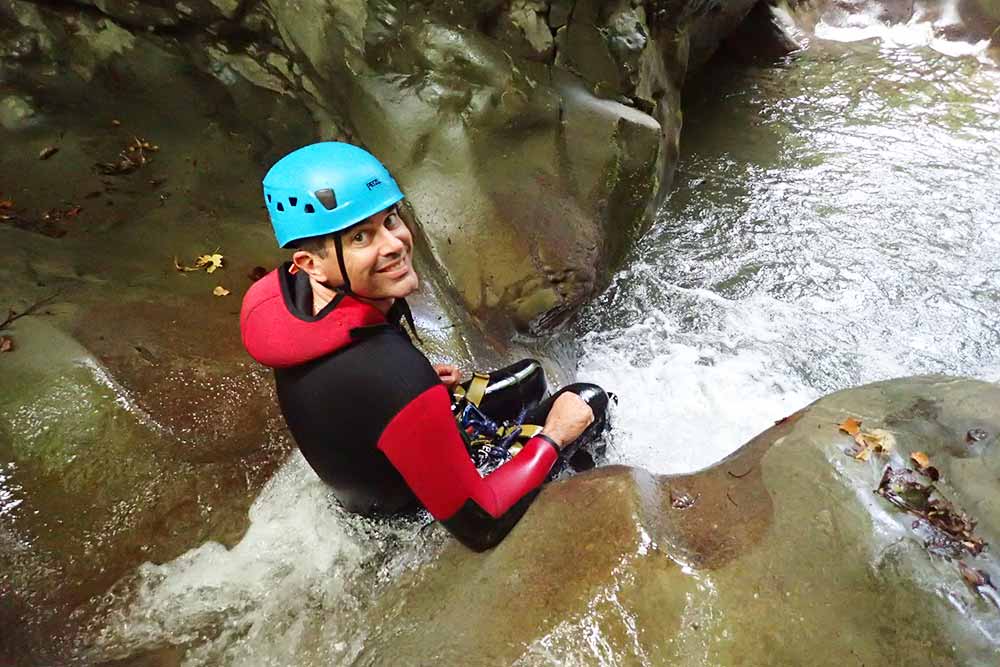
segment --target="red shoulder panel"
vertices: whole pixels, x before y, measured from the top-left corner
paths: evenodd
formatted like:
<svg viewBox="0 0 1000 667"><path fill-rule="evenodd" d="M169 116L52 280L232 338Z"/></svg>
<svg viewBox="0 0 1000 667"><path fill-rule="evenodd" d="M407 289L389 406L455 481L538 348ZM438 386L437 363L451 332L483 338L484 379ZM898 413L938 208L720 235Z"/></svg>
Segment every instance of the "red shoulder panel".
<svg viewBox="0 0 1000 667"><path fill-rule="evenodd" d="M418 396L396 415L383 432L378 445L401 474L415 495L437 520L450 519L470 498L493 518L498 518L526 494L542 484L558 456L555 447L542 438L531 439L516 456L484 479L479 475L466 450L451 412L449 394L444 385L435 385Z"/></svg>
<svg viewBox="0 0 1000 667"><path fill-rule="evenodd" d="M384 315L373 306L347 296L330 312L317 321L306 321L295 316L286 306L277 268L253 284L244 297L240 318L242 341L250 356L264 365L277 368L294 366L320 357L351 344L351 329L385 323Z"/></svg>

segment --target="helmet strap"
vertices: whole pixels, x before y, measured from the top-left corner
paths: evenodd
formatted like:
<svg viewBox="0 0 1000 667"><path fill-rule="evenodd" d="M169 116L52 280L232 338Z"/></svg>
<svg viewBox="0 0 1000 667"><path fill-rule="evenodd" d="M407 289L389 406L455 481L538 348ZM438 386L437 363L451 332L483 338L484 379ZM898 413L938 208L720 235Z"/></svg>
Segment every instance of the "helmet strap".
<svg viewBox="0 0 1000 667"><path fill-rule="evenodd" d="M419 343L423 342L417 331L411 311L404 298L396 298L388 315L389 320L396 323L402 318L407 322L413 335ZM341 232L335 232L334 237L334 245L339 268L343 279L343 284L335 289L345 294L364 299L352 291L344 257Z"/></svg>
<svg viewBox="0 0 1000 667"><path fill-rule="evenodd" d="M343 280L343 284L339 289L346 294L353 295L350 284L349 276L346 267L343 250L341 233L337 231L334 235L334 243L336 256L338 264Z"/></svg>

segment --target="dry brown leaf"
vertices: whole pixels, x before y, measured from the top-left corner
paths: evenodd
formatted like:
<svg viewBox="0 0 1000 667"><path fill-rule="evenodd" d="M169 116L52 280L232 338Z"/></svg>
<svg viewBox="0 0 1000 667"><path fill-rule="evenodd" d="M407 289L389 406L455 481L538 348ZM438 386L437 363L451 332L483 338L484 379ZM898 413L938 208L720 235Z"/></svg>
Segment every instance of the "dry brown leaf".
<svg viewBox="0 0 1000 667"><path fill-rule="evenodd" d="M195 267L200 268L204 268L210 274L223 266L223 254L213 253L215 254L207 254L199 256L196 261Z"/></svg>
<svg viewBox="0 0 1000 667"><path fill-rule="evenodd" d="M216 286L213 291L213 294L220 297L225 296L230 294L230 290L228 290L221 286Z"/></svg>
<svg viewBox="0 0 1000 667"><path fill-rule="evenodd" d="M975 588L986 585L991 585L989 577L984 571L969 566L961 560L958 562L959 570L963 578L971 587Z"/></svg>
<svg viewBox="0 0 1000 667"><path fill-rule="evenodd" d="M870 432L861 432L855 436L855 440L867 447L879 453L889 451L893 449L895 445L895 439L892 433L881 429L875 429Z"/></svg>
<svg viewBox="0 0 1000 667"><path fill-rule="evenodd" d="M206 254L199 256L193 266L182 265L176 256L174 259L174 263L176 270L184 272L190 272L204 270L208 273L212 273L223 266L223 255L216 253L212 254Z"/></svg>
<svg viewBox="0 0 1000 667"><path fill-rule="evenodd" d="M868 461L872 450L866 447L862 446L857 449L852 455L855 460Z"/></svg>
<svg viewBox="0 0 1000 667"><path fill-rule="evenodd" d="M929 465L929 457L923 452L917 451L911 453L910 457L916 465L920 468L927 468Z"/></svg>
<svg viewBox="0 0 1000 667"><path fill-rule="evenodd" d="M47 146L40 151L39 155L39 159L43 160L47 160L59 151L58 147L51 146Z"/></svg>
<svg viewBox="0 0 1000 667"><path fill-rule="evenodd" d="M0 353L13 351L14 347L13 341L10 337L6 336L0 336Z"/></svg>
<svg viewBox="0 0 1000 667"><path fill-rule="evenodd" d="M854 436L860 432L861 421L851 417L844 420L839 426L840 430L850 435Z"/></svg>

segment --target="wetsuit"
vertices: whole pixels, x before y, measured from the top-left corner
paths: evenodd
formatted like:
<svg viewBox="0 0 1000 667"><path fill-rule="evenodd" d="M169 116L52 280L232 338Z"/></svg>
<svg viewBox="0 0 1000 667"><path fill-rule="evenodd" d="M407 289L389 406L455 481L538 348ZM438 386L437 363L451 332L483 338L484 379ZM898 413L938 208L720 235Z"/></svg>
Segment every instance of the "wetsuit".
<svg viewBox="0 0 1000 667"><path fill-rule="evenodd" d="M367 302L341 294L316 315L312 315L312 292L306 274L289 275L287 263L255 283L245 296L241 316L242 339L252 358L275 369L278 399L286 421L305 459L328 485L347 510L367 514L391 514L421 504L463 543L480 551L498 543L523 514L559 458L558 449L540 435L529 440L515 457L486 477L481 477L470 459L451 412L451 396L424 355L415 348L399 323L401 309L395 308L386 316ZM608 396L594 385L578 385L594 411L595 421L584 434L588 440L603 427ZM520 406L534 407L533 417L543 417L553 398L541 403L545 378L515 390L525 397ZM517 403L509 390L484 397L483 410L507 408Z"/></svg>

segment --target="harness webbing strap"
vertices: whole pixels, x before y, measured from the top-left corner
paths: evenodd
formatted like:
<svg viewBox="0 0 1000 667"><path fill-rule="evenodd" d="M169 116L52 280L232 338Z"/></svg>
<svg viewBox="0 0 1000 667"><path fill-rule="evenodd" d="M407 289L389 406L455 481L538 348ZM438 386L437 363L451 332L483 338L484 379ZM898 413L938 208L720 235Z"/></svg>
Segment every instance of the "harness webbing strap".
<svg viewBox="0 0 1000 667"><path fill-rule="evenodd" d="M474 373L468 389L466 393L466 397L469 402L478 407L484 397L489 381L489 375L480 373Z"/></svg>

